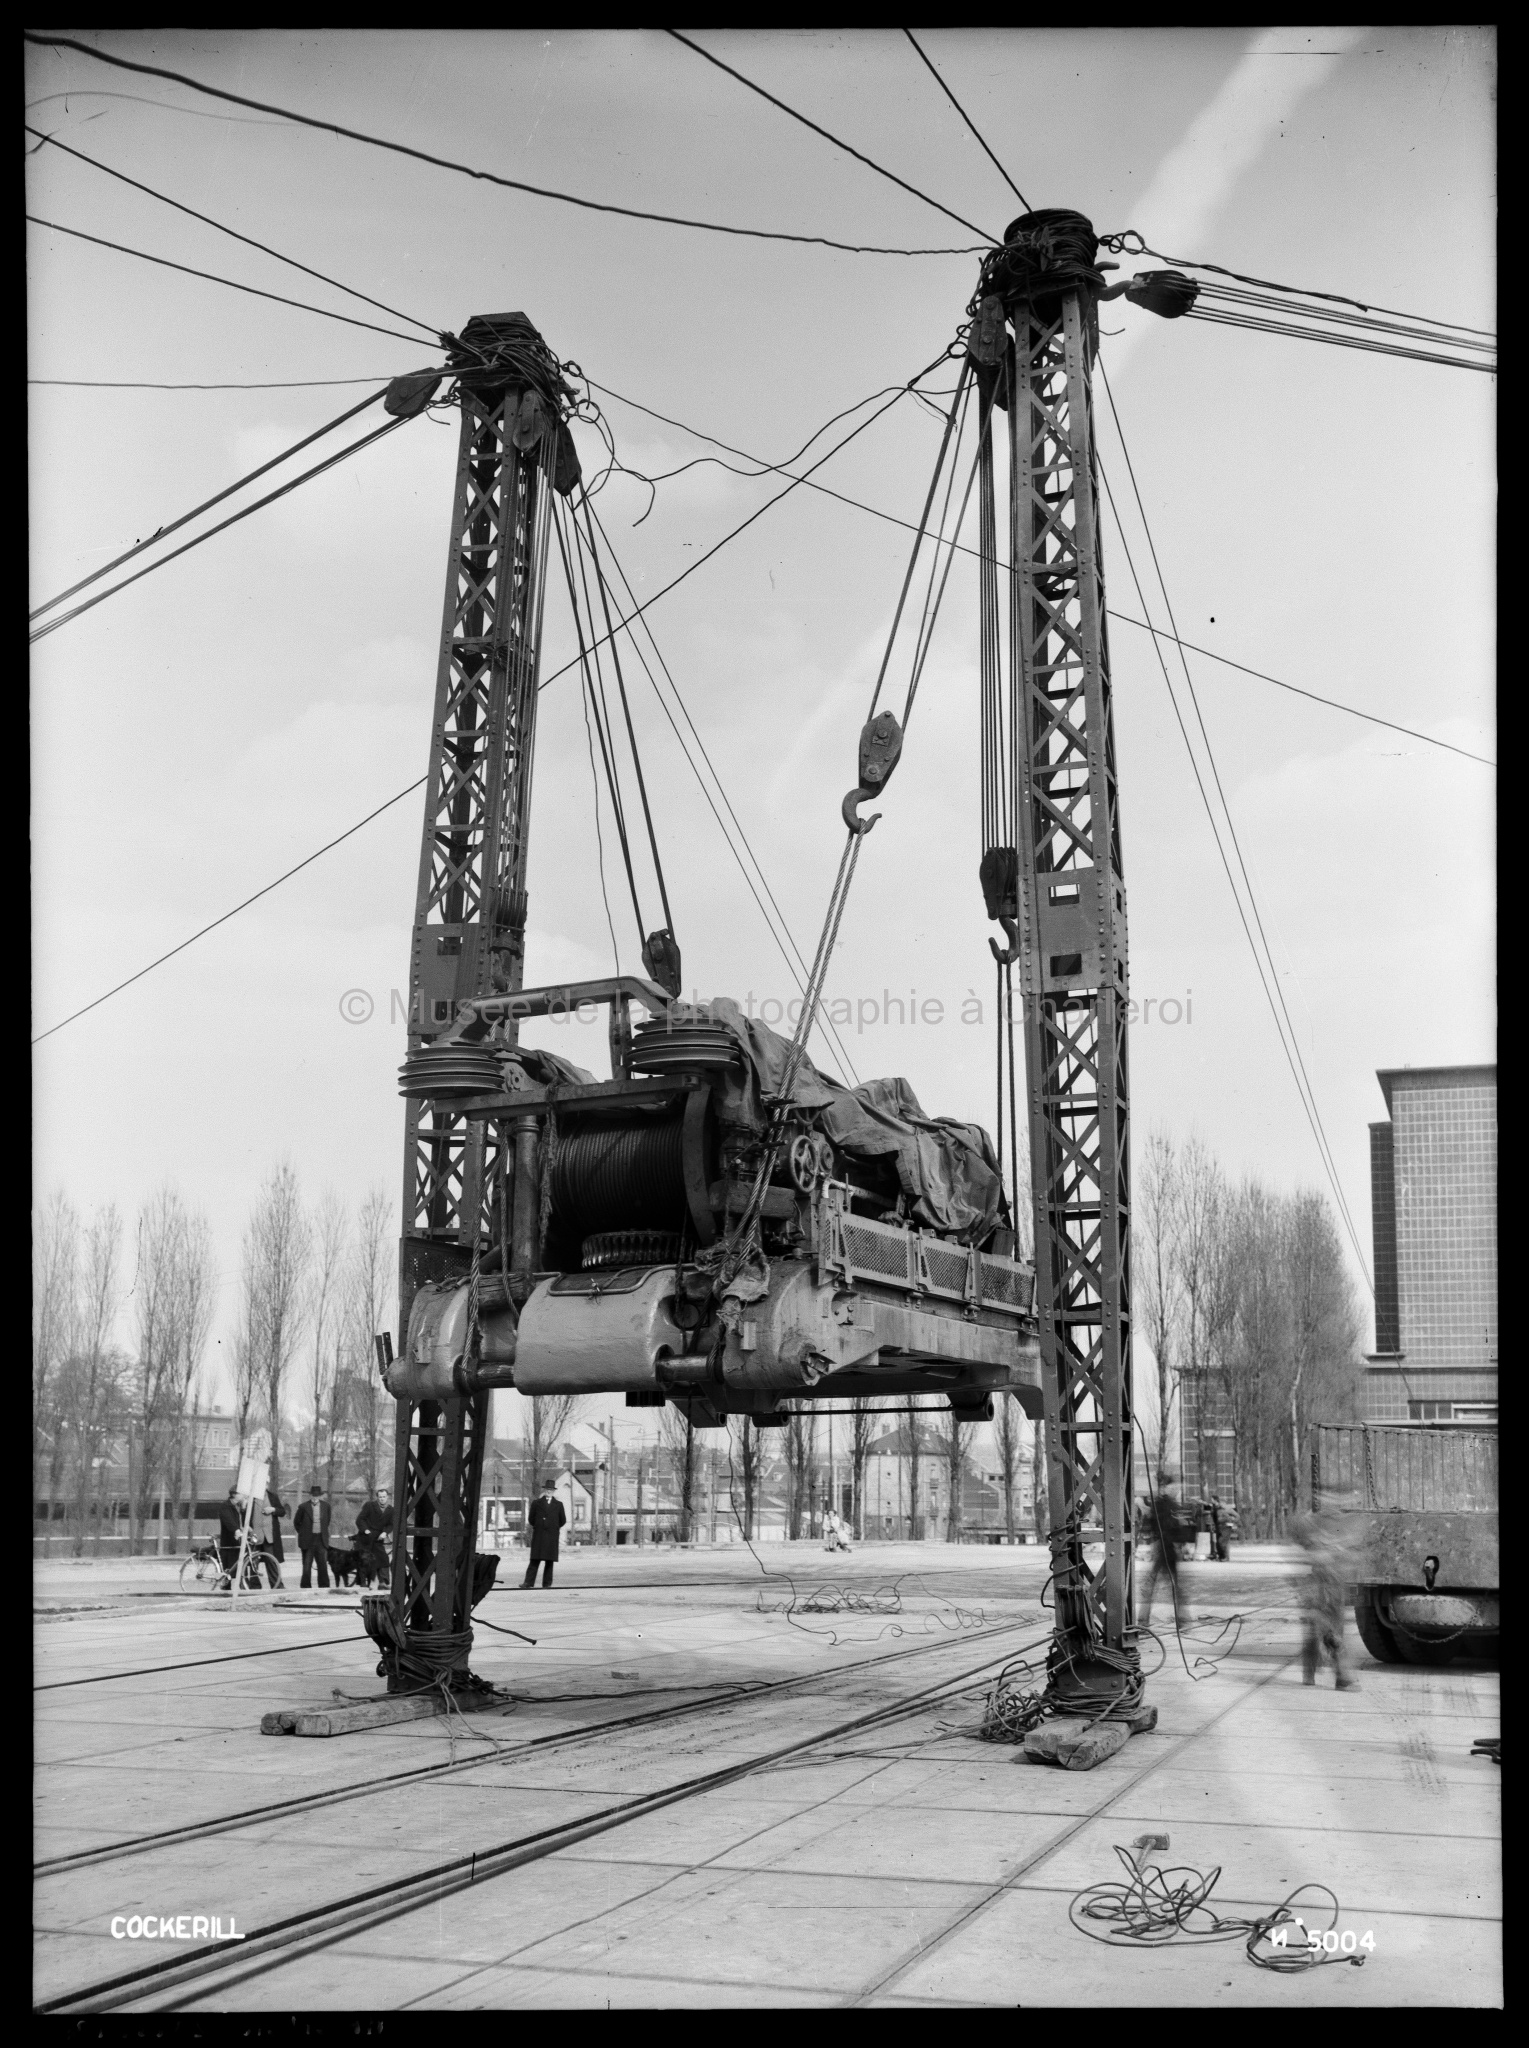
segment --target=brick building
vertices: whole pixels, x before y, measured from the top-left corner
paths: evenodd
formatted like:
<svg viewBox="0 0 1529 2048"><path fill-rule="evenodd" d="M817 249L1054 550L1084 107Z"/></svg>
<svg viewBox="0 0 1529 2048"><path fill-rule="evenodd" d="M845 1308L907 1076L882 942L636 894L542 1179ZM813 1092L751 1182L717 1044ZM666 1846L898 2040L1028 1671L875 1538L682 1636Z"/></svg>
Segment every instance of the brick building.
<svg viewBox="0 0 1529 2048"><path fill-rule="evenodd" d="M1376 1350L1366 1358L1365 1415L1369 1421L1496 1420L1498 1391L1496 1066L1382 1069L1377 1074L1390 1119L1370 1125Z"/></svg>

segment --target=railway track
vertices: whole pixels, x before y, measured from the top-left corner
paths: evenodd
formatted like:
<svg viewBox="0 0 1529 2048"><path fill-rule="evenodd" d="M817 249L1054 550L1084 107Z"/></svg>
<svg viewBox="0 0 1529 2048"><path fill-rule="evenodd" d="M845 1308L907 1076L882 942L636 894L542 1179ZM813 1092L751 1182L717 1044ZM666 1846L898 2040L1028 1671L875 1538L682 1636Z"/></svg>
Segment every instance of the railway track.
<svg viewBox="0 0 1529 2048"><path fill-rule="evenodd" d="M512 1761L582 1744L610 1734L662 1724L738 1702L751 1702L831 1685L835 1681L957 1646L985 1642L1036 1627L1033 1620L1025 1619L925 1642L784 1679L696 1689L698 1696L632 1714L607 1717L566 1730L498 1747L499 1759ZM180 1845L378 1795L406 1785L435 1780L475 1769L494 1759L481 1751L469 1756L387 1773L349 1785L271 1802L175 1828L156 1831L33 1863L34 1878L39 1879ZM538 1704L532 1694L521 1703Z"/></svg>
<svg viewBox="0 0 1529 2048"><path fill-rule="evenodd" d="M214 1992L221 1992L290 1961L663 1809L701 1796L784 1761L862 1734L963 1692L1017 1655L1050 1640L1049 1629L892 1702L784 1744L774 1744L733 1765L691 1776L562 1824L465 1852L437 1865L258 1927L233 1946L226 1942L155 1962L41 2002L34 2009L41 2014L88 2014L123 2009L151 1999L150 2010L171 2010ZM480 1767L486 1759L480 1755L467 1761L386 1777L335 1795L275 1804L251 1814L140 1840L139 1852L284 1813L361 1796L454 1768ZM958 1644L948 1638L798 1679L774 1682L747 1696L748 1701L887 1665ZM614 1724L608 1722L520 1746L510 1756L538 1750L718 1704L711 1698ZM53 1860L51 1871L75 1867L93 1853ZM991 1635L1012 1635L1035 1624L1015 1623L993 1629Z"/></svg>

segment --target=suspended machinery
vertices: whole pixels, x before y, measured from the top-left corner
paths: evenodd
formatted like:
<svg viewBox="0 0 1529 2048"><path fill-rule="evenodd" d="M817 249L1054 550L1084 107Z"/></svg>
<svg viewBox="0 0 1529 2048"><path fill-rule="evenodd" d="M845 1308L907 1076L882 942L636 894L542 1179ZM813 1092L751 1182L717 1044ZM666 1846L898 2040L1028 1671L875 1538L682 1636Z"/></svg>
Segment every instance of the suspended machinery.
<svg viewBox="0 0 1529 2048"><path fill-rule="evenodd" d="M398 1402L392 1598L366 1604L393 1691L433 1678L470 1690L471 1611L494 1575L473 1545L490 1391L622 1393L632 1406L674 1404L703 1429L742 1414L767 1427L799 1403L846 1396L934 1395L976 1420L1005 1392L1046 1425L1058 1633L1052 1690L1135 1701L1141 1685L1131 1644L1131 1458L1125 916L1090 400L1098 298L1108 289L1150 303L1142 281L1107 288L1087 221L1057 212L1023 216L986 260L958 349L962 365L903 598L922 558L934 561L903 718L870 707L838 876L795 1032L788 1041L727 1002L680 1004L679 951L669 922L646 937L643 975L525 989L526 874L543 598L553 530L579 614L570 550L600 553L568 426L577 401L561 365L522 314L474 318L450 357L461 434L412 951L399 1346L378 1338L385 1381ZM984 903L1001 928L998 1150L978 1127L926 1115L903 1081L845 1087L806 1056L833 944L872 818L860 813L895 770L956 532L928 530L944 465L947 511L969 414L980 503ZM522 1023L589 1004L609 1012L610 1079L519 1044ZM1014 1026L1023 1028L1035 1259L1022 1259L1002 1177L1006 1044L1011 1162L1018 1153ZM1007 467L1008 531L999 553L995 449Z"/></svg>

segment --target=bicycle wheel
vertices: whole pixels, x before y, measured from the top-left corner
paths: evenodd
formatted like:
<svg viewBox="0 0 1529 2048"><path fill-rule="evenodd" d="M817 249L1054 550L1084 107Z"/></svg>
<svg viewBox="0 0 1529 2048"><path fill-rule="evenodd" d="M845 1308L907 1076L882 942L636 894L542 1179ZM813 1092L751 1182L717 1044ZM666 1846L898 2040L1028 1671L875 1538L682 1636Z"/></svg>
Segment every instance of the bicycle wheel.
<svg viewBox="0 0 1529 2048"><path fill-rule="evenodd" d="M203 1560L194 1552L187 1556L180 1567L179 1576L179 1585L182 1592L190 1591L202 1578Z"/></svg>

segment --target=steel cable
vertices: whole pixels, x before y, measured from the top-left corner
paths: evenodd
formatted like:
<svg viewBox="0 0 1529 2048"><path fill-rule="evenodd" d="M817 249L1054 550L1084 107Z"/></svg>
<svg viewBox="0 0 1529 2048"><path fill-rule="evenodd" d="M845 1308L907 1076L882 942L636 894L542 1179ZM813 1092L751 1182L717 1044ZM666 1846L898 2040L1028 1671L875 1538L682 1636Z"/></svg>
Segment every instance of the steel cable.
<svg viewBox="0 0 1529 2048"><path fill-rule="evenodd" d="M174 82L209 97L276 115L288 121L403 156L493 186L567 204L593 212L747 238L821 247L840 252L909 257L971 255L971 249L914 249L852 244L821 236L743 227L650 211L587 198L479 169L411 146L211 86L179 72L114 56L76 39L26 31L23 39L37 46L69 49L113 67Z"/></svg>

